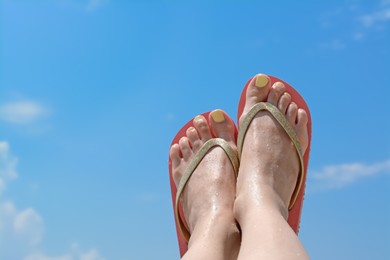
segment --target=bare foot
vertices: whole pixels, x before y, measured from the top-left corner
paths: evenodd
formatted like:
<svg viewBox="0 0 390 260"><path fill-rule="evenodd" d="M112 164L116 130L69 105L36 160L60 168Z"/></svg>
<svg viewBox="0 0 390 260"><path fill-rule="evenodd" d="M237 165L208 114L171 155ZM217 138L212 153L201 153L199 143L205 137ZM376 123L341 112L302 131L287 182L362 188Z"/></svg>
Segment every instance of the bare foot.
<svg viewBox="0 0 390 260"><path fill-rule="evenodd" d="M243 142L239 173L237 181L237 195L234 206L234 214L242 229L242 246L239 259L300 259L308 257L297 237L287 223L288 213L291 198L295 188L300 168L300 162L295 147L285 131L271 114L266 111L260 111L251 121ZM255 104L261 102L268 102L277 107L285 116L295 132L301 145L303 155L308 145L308 136L307 127L308 117L306 111L297 107L292 101L283 83L277 82L270 87L268 76L258 75L250 82L246 94L246 102L243 113L239 120L240 126L246 115Z"/></svg>
<svg viewBox="0 0 390 260"><path fill-rule="evenodd" d="M186 257L190 258L190 255L205 259L228 259L231 257L237 257L240 237L236 223L233 216L233 206L236 188L236 176L232 165L224 150L219 147L215 147L205 156L196 169L187 183L181 195L181 201L187 225L191 236L189 241L188 250ZM194 127L190 127L186 133L186 137L182 137L178 143L171 146L170 153L174 182L178 185L186 169L204 143L212 138L211 131L217 137L225 139L236 152L235 138L234 134L235 128L234 124L228 116L222 110L216 110L210 113L210 128L206 119L202 116L197 116L193 121Z"/></svg>
<svg viewBox="0 0 390 260"><path fill-rule="evenodd" d="M288 207L290 202L291 196L294 191L300 167L299 161L296 149L291 140L280 125L268 111L261 111L254 118L250 124L243 144L237 188L237 197L244 195L250 195L251 200L255 203L261 203L268 199L264 197L260 187L266 187L273 190L276 197L272 198L281 202L280 206L284 216L287 218ZM301 144L303 155L307 147L308 143L307 123L308 119L307 114L305 110L299 109L295 103L291 102L291 97L285 90L283 83L277 82L270 87L268 78L263 75L259 75L253 79L247 90L246 102L243 113L239 120L240 125L248 112L256 103L263 102L268 102L276 106L285 116L295 131Z"/></svg>

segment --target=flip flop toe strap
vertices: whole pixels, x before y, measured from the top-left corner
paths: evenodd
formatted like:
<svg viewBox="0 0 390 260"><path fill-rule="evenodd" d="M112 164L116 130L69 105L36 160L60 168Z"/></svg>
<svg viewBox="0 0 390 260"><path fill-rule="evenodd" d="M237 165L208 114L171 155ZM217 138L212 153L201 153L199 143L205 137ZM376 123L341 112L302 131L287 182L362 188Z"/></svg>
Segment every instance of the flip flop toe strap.
<svg viewBox="0 0 390 260"><path fill-rule="evenodd" d="M238 153L239 159L241 156L244 139L248 129L251 122L258 112L263 111L268 111L276 120L280 124L295 146L300 163L300 172L298 176L297 183L293 193L290 201L289 210L293 207L297 198L303 182L305 173L304 166L303 156L301 146L296 133L290 124L287 120L284 114L282 114L278 108L270 103L261 102L254 105L245 117L239 129L237 145L238 149Z"/></svg>
<svg viewBox="0 0 390 260"><path fill-rule="evenodd" d="M236 177L237 177L239 164L237 153L233 149L224 139L219 138L215 138L207 141L201 148L197 153L194 158L189 164L184 173L181 179L177 188L176 198L175 205L175 216L181 233L187 242L189 241L190 234L182 220L180 216L179 209L180 197L188 181L193 173L196 169L199 164L209 151L213 148L218 146L222 148L225 152L232 164L234 171Z"/></svg>

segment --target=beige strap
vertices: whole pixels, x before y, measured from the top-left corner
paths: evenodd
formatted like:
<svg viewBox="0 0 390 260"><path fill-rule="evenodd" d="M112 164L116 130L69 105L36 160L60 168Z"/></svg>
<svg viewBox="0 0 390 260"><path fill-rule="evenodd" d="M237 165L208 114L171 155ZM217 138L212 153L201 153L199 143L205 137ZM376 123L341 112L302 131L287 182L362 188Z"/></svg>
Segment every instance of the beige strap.
<svg viewBox="0 0 390 260"><path fill-rule="evenodd" d="M284 115L280 111L278 108L270 103L261 102L254 105L245 117L240 127L238 135L238 154L239 158L241 157L242 149L245 136L251 122L256 115L260 111L268 111L277 121L282 127L290 138L294 145L296 149L299 158L300 164L300 172L295 189L293 193L290 201L289 210L293 207L296 200L299 192L301 188L304 177L305 172L304 167L303 157L300 143L296 134L296 133Z"/></svg>
<svg viewBox="0 0 390 260"><path fill-rule="evenodd" d="M175 217L177 221L180 230L183 236L188 243L190 234L182 220L180 216L179 209L179 203L180 197L186 185L192 174L196 169L199 164L209 151L213 148L217 146L221 147L225 152L232 164L236 176L237 178L239 164L238 157L236 153L233 149L224 139L219 138L215 138L207 141L201 148L197 153L194 158L189 164L184 173L181 179L177 188L175 207Z"/></svg>

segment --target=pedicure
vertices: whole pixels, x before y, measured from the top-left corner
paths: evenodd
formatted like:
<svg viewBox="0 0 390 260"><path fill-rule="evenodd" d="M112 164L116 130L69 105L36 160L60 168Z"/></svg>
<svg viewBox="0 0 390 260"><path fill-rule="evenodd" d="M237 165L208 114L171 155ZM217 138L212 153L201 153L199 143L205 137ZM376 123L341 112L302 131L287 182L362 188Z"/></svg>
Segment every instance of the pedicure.
<svg viewBox="0 0 390 260"><path fill-rule="evenodd" d="M218 110L213 110L215 111L211 112L211 116L214 122L219 123L224 122L225 119L224 114L222 111Z"/></svg>
<svg viewBox="0 0 390 260"><path fill-rule="evenodd" d="M261 88L266 87L268 85L269 81L268 77L267 77L264 75L258 75L256 76L255 85L256 87Z"/></svg>

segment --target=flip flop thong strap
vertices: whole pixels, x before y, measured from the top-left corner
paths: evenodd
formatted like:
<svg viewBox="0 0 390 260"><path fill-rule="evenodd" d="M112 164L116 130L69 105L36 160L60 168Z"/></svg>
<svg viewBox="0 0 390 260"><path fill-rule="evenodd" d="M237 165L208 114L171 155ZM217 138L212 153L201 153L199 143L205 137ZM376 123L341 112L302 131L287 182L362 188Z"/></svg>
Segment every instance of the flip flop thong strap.
<svg viewBox="0 0 390 260"><path fill-rule="evenodd" d="M199 164L206 155L212 148L216 147L220 147L224 150L230 161L234 169L235 177L237 177L239 164L237 153L233 149L224 139L218 138L207 140L201 148L197 153L194 158L189 164L184 173L181 179L177 188L175 207L175 217L177 221L180 230L183 236L188 243L190 234L182 220L180 216L179 209L180 197L188 181L193 173L196 169Z"/></svg>
<svg viewBox="0 0 390 260"><path fill-rule="evenodd" d="M238 151L238 155L240 159L244 140L248 129L251 122L258 112L263 111L268 111L276 120L282 127L290 138L294 145L295 146L300 163L300 173L299 173L296 186L290 201L289 210L293 207L297 198L299 192L301 188L304 177L305 171L303 157L301 146L296 133L284 115L280 111L277 107L270 103L261 102L254 105L245 117L241 125L239 130L237 143Z"/></svg>

